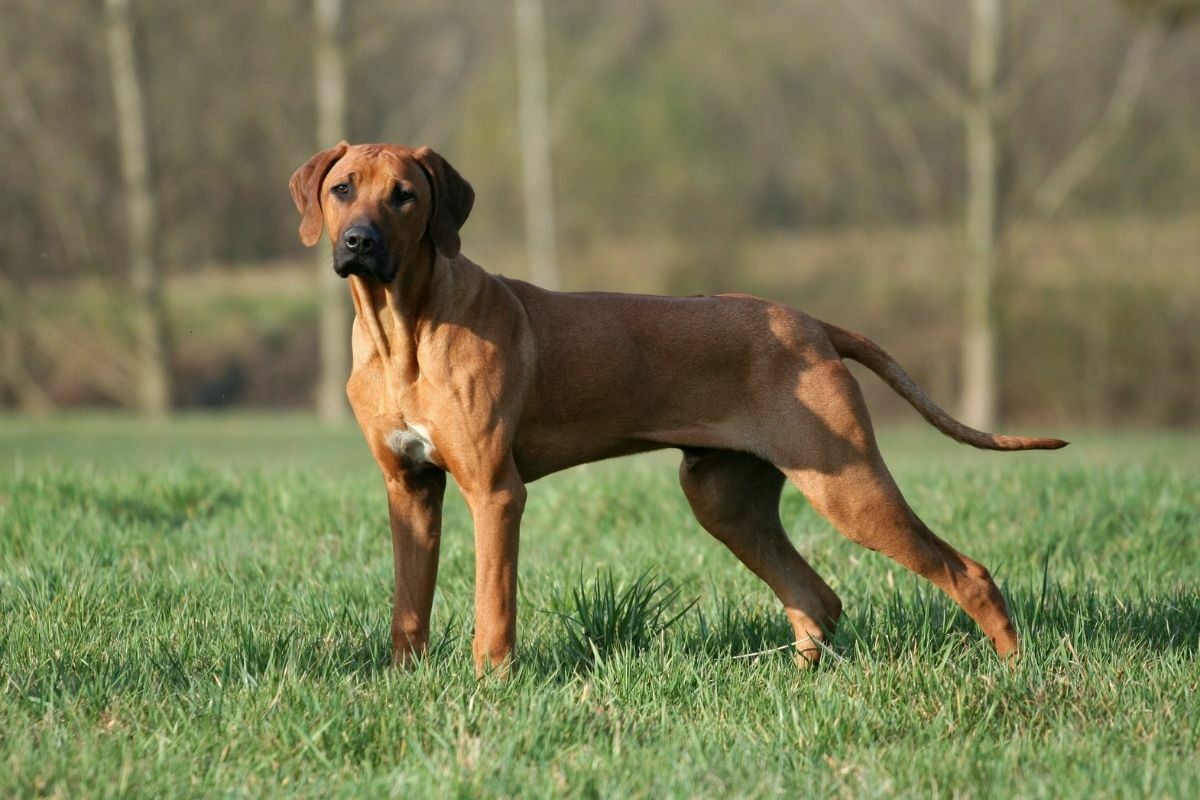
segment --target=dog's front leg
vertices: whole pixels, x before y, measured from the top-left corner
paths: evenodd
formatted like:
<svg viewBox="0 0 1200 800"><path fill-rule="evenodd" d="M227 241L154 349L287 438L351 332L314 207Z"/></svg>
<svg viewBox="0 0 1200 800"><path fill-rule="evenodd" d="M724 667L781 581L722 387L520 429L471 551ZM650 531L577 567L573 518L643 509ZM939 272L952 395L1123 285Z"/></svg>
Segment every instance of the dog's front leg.
<svg viewBox="0 0 1200 800"><path fill-rule="evenodd" d="M509 458L506 465L483 479L463 488L474 521L476 561L476 619L473 646L476 671L479 676L492 671L504 676L508 673L515 645L516 628L517 574L519 530L526 497L525 485Z"/></svg>
<svg viewBox="0 0 1200 800"><path fill-rule="evenodd" d="M438 567L444 491L447 475L440 469L426 468L415 471L404 469L386 477L390 523L393 545L395 580L393 618L391 628L393 664L405 664L425 651L429 638L431 609Z"/></svg>

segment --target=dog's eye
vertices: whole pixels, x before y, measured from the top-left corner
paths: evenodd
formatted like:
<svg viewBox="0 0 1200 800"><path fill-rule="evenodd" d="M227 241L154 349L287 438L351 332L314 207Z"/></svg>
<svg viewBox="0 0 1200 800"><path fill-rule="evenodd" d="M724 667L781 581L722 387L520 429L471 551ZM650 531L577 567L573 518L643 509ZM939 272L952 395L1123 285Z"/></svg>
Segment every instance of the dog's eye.
<svg viewBox="0 0 1200 800"><path fill-rule="evenodd" d="M345 197L349 195L351 190L350 184L345 182L334 185L330 192L339 197Z"/></svg>
<svg viewBox="0 0 1200 800"><path fill-rule="evenodd" d="M398 207L403 205L415 197L414 193L398 186L392 192L390 200L392 204Z"/></svg>

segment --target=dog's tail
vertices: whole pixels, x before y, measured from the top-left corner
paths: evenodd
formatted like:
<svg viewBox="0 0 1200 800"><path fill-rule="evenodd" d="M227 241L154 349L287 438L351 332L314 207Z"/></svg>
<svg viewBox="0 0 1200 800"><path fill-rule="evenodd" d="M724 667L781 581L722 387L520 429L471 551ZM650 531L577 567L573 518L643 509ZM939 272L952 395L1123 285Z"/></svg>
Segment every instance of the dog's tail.
<svg viewBox="0 0 1200 800"><path fill-rule="evenodd" d="M951 438L977 448L1004 451L1039 449L1056 449L1066 446L1068 442L1054 438L1046 438L1000 435L979 431L961 423L932 401L892 357L875 343L863 335L823 322L824 329L839 356L856 361L871 370L908 402L934 427Z"/></svg>

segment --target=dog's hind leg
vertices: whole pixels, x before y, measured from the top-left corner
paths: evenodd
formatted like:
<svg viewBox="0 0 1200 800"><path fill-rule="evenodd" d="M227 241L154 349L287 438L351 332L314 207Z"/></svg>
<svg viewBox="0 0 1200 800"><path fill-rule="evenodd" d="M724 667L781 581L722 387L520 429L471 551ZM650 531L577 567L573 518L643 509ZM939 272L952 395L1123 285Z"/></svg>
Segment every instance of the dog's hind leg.
<svg viewBox="0 0 1200 800"><path fill-rule="evenodd" d="M883 554L934 583L975 620L1003 658L1016 655L1020 645L1001 593L985 568L936 536L909 507L879 454L871 424L857 383L841 362L832 362L823 368L822 383L825 389L817 418L820 432L798 437L804 444L788 452L786 442L775 442L772 459L820 512L844 535L859 544Z"/></svg>
<svg viewBox="0 0 1200 800"><path fill-rule="evenodd" d="M722 450L692 451L688 450L680 467L681 485L697 519L706 530L725 545L740 561L771 587L784 606L795 633L799 665L808 666L818 663L826 635L831 634L841 613L841 602L833 591L793 547L779 520L779 500L785 476L772 465L748 454Z"/></svg>

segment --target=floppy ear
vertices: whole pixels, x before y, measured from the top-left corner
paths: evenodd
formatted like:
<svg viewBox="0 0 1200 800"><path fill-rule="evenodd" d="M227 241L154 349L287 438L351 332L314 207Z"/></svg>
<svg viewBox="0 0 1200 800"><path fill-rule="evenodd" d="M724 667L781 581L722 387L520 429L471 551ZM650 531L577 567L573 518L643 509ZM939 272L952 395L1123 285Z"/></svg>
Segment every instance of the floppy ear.
<svg viewBox="0 0 1200 800"><path fill-rule="evenodd" d="M295 171L290 180L289 186L293 200L302 217L299 232L300 239L304 245L310 247L316 244L322 234L323 218L320 200L320 188L326 176L334 163L343 156L350 145L344 140L337 145L317 153L305 164Z"/></svg>
<svg viewBox="0 0 1200 800"><path fill-rule="evenodd" d="M449 259L457 256L461 248L459 230L468 218L474 202L474 192L471 186L448 162L426 145L414 151L413 156L425 172L433 190L433 200L428 225L428 232L438 252Z"/></svg>

